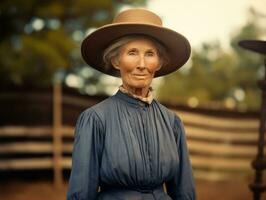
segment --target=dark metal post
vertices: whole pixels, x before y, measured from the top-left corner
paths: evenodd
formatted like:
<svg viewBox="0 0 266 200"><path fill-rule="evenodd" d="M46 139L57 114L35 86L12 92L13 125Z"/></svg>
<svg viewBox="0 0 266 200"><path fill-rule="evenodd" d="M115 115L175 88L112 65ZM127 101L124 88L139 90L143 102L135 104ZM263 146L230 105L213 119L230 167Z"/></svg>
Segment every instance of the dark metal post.
<svg viewBox="0 0 266 200"><path fill-rule="evenodd" d="M253 199L256 200L260 200L261 196L261 192L262 194L266 190L266 186L263 182L263 170L266 169L266 160L264 157L265 134L266 113L266 57L264 62L265 66L265 70L264 79L257 82L259 87L262 91L262 100L260 117L260 121L259 134L257 146L258 147L257 152L256 158L252 161L252 166L255 171L255 178L254 182L250 184L250 188L253 192ZM239 45L244 48L259 53L266 55L266 41L252 40L244 40L239 42Z"/></svg>
<svg viewBox="0 0 266 200"><path fill-rule="evenodd" d="M265 60L265 73L264 80L258 81L259 88L262 90L262 100L261 109L260 124L259 131L258 144L257 155L255 159L252 163L252 166L255 170L255 178L254 183L250 184L250 187L253 192L253 199L256 200L260 200L261 194L261 193L265 191L266 187L263 183L262 176L263 178L263 171L265 168L264 150L265 138L265 132L266 112L266 58Z"/></svg>

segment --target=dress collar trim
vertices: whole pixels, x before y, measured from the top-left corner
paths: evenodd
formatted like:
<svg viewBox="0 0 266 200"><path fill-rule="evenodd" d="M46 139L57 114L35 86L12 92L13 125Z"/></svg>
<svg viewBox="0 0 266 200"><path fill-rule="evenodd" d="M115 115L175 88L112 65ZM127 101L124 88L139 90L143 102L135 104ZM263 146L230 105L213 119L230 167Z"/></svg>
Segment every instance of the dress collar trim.
<svg viewBox="0 0 266 200"><path fill-rule="evenodd" d="M120 90L118 90L116 94L113 96L115 97L130 104L134 106L141 107L145 107L149 105L151 105L146 102L143 102L142 100L135 98L126 93L124 93Z"/></svg>
<svg viewBox="0 0 266 200"><path fill-rule="evenodd" d="M148 97L144 97L136 95L132 93L126 89L121 85L119 88L120 91L126 94L127 94L132 97L136 99L138 99L149 104L151 104L153 100L152 89L150 86L147 96Z"/></svg>

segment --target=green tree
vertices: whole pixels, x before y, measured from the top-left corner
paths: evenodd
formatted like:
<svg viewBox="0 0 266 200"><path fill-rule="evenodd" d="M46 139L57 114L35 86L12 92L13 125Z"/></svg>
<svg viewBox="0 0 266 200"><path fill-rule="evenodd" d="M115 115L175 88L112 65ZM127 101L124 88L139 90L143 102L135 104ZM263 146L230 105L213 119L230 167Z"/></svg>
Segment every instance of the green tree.
<svg viewBox="0 0 266 200"><path fill-rule="evenodd" d="M236 108L244 110L247 109L258 109L260 105L260 93L257 85L257 81L263 68L262 64L263 62L261 56L249 52L239 47L238 42L244 39L258 39L261 34L263 34L262 30L258 24L256 24L256 15L251 12L250 20L233 35L231 39L231 43L232 49L228 51L223 50L220 45L219 42L207 43L202 44L201 49L192 51L192 58L190 63L189 63L178 71L164 78L158 90L158 96L160 100L165 101L186 104L193 106L208 106Z"/></svg>
<svg viewBox="0 0 266 200"><path fill-rule="evenodd" d="M59 0L23 0L2 0L0 4L0 21L1 25L0 34L0 88L4 88L10 86L31 86L33 85L41 87L50 85L55 72L59 70L68 71L72 71L84 65L81 59L79 47L82 39L87 34L89 27L97 27L111 21L117 9L124 5L141 5L145 3L145 0L77 0L67 0L63 1Z"/></svg>

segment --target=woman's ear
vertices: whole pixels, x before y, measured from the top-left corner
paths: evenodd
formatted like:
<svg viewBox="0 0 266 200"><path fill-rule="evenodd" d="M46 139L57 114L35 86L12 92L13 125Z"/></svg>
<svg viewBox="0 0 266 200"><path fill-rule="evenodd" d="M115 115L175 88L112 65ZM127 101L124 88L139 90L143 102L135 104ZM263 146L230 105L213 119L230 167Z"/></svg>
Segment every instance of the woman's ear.
<svg viewBox="0 0 266 200"><path fill-rule="evenodd" d="M112 66L117 69L119 69L119 63L117 58L112 58L111 61Z"/></svg>
<svg viewBox="0 0 266 200"><path fill-rule="evenodd" d="M159 71L163 65L163 61L162 63L161 60L157 68L156 67L156 71Z"/></svg>

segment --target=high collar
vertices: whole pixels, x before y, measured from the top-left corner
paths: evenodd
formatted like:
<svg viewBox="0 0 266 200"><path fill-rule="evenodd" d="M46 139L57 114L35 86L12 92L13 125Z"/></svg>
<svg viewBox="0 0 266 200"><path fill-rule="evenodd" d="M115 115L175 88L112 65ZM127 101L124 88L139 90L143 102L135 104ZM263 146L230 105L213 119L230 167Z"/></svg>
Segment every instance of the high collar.
<svg viewBox="0 0 266 200"><path fill-rule="evenodd" d="M116 94L114 96L124 101L126 101L126 102L138 107L145 107L150 105L146 102L144 102L139 99L135 98L132 96L126 93L121 92L123 91L118 90Z"/></svg>
<svg viewBox="0 0 266 200"><path fill-rule="evenodd" d="M140 96L132 93L121 85L119 88L120 91L124 93L128 94L128 95L140 100L149 104L151 104L153 100L152 89L151 87L149 88L147 96L145 97Z"/></svg>

